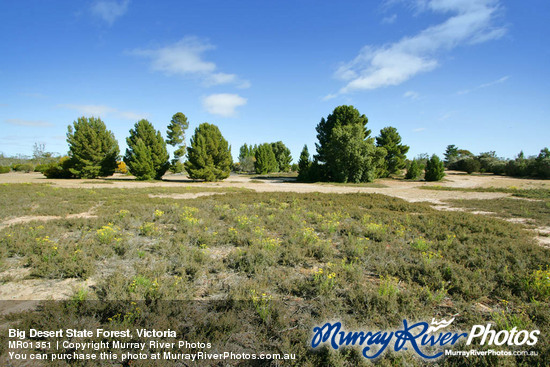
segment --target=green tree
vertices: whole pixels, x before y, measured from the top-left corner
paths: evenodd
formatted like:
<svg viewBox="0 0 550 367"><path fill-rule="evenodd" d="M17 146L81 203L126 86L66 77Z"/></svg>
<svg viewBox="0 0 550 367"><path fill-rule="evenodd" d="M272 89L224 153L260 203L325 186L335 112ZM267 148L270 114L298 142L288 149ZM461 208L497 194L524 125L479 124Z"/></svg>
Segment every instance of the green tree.
<svg viewBox="0 0 550 367"><path fill-rule="evenodd" d="M217 126L209 123L203 123L196 128L187 154L188 160L185 164L185 168L191 179L201 179L207 181L215 181L222 180L229 177L232 164L231 149L227 141L225 140Z"/></svg>
<svg viewBox="0 0 550 367"><path fill-rule="evenodd" d="M255 158L255 150L258 147L249 146L245 143L240 149L239 157L238 157L240 165L239 170L245 172L252 172L256 169L254 168Z"/></svg>
<svg viewBox="0 0 550 367"><path fill-rule="evenodd" d="M376 145L385 149L387 153L384 159L384 161L381 167L379 177L387 177L393 174L399 173L405 166L406 154L409 150L409 146L401 144L401 138L395 127L385 127L380 131L380 135L376 139Z"/></svg>
<svg viewBox="0 0 550 367"><path fill-rule="evenodd" d="M290 164L292 160L291 154L290 150L286 147L282 141L277 141L279 142L271 143L272 149L276 159L278 167L278 172L288 172L290 169Z"/></svg>
<svg viewBox="0 0 550 367"><path fill-rule="evenodd" d="M374 146L374 138L362 139L363 126L356 124L351 124L349 125L339 125L334 128L332 134L332 139L328 145L329 160L330 168L329 174L332 179L338 182L351 182L355 183L364 182L372 182L377 177L376 173L378 168L383 164L386 153L384 148Z"/></svg>
<svg viewBox="0 0 550 367"><path fill-rule="evenodd" d="M444 163L440 160L438 156L434 154L431 158L427 161L425 171L425 181L439 181L445 176L444 167Z"/></svg>
<svg viewBox="0 0 550 367"><path fill-rule="evenodd" d="M368 121L367 116L359 114L359 111L352 106L343 105L335 108L332 113L327 116L327 119L322 118L320 122L316 127L318 143L316 145L317 154L314 156L315 160L322 164L326 164L331 159L330 155L327 151L330 141L331 143L333 129L338 126L356 124L362 126L362 136L364 140L370 136L371 131L366 128Z"/></svg>
<svg viewBox="0 0 550 367"><path fill-rule="evenodd" d="M337 106L327 119L322 118L316 129L319 143L316 143L317 154L315 155L311 170L311 174L323 180L345 182L349 181L356 182L373 181L376 177L376 170L383 162L383 158L386 153L385 149L374 145L374 139L369 137L371 132L367 128L368 119L352 106Z"/></svg>
<svg viewBox="0 0 550 367"><path fill-rule="evenodd" d="M536 159L536 173L538 177L548 179L546 178L550 178L550 150L547 148L543 148L540 152Z"/></svg>
<svg viewBox="0 0 550 367"><path fill-rule="evenodd" d="M181 172L182 168L182 164L180 158L184 156L186 152L185 137L185 132L189 125L187 118L183 113L179 112L173 115L170 123L167 128L167 136L166 143L176 148L174 152L174 158L171 162L170 170L175 173Z"/></svg>
<svg viewBox="0 0 550 367"><path fill-rule="evenodd" d="M448 167L457 160L459 155L458 153L458 149L459 148L454 145L448 145L444 154L445 159L444 162L445 166Z"/></svg>
<svg viewBox="0 0 550 367"><path fill-rule="evenodd" d="M273 152L271 144L265 143L258 146L255 155L256 160L255 163L255 169L256 173L261 174L276 172L278 168L278 166L274 152Z"/></svg>
<svg viewBox="0 0 550 367"><path fill-rule="evenodd" d="M407 170L405 177L406 179L415 180L419 178L422 172L422 168L418 161L415 158L410 164L409 168Z"/></svg>
<svg viewBox="0 0 550 367"><path fill-rule="evenodd" d="M134 129L130 130L130 135L126 140L128 147L124 159L130 173L135 176L138 180L161 179L170 166L169 160L169 155L166 149L166 144L160 132L154 129L153 125L147 120L143 119L134 124Z"/></svg>
<svg viewBox="0 0 550 367"><path fill-rule="evenodd" d="M307 145L304 145L303 149L302 149L298 163L298 180L304 182L309 181L310 177L309 173L311 166L312 163L310 157Z"/></svg>
<svg viewBox="0 0 550 367"><path fill-rule="evenodd" d="M101 119L93 117L87 118L81 116L78 120L73 122L73 126L68 125L67 141L69 148L69 156L70 164L68 164L69 170L74 177L81 178L94 178L100 176L109 176L113 174L117 166L117 159L119 155L119 146L112 132L108 130Z"/></svg>

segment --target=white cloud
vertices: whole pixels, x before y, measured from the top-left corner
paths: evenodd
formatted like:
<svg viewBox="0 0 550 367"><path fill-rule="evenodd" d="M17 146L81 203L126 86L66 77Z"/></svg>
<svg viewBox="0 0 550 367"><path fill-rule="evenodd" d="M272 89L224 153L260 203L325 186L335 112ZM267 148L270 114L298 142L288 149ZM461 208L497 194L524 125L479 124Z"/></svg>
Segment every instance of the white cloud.
<svg viewBox="0 0 550 367"><path fill-rule="evenodd" d="M411 100L415 100L419 98L419 93L414 91L408 91L403 94L403 97L413 99Z"/></svg>
<svg viewBox="0 0 550 367"><path fill-rule="evenodd" d="M19 126L40 127L48 127L53 126L53 124L48 122L35 120L12 119L11 119L5 119L4 121L9 124Z"/></svg>
<svg viewBox="0 0 550 367"><path fill-rule="evenodd" d="M503 83L509 79L509 76L505 76L503 77L498 79L490 82L479 85L471 89L467 89L463 90L457 92L457 94L461 95L469 93L476 90L489 87L495 85Z"/></svg>
<svg viewBox="0 0 550 367"><path fill-rule="evenodd" d="M203 80L204 84L208 86L226 84L236 84L241 88L246 88L250 86L250 82L245 80L241 80L237 75L219 72L215 63L204 60L203 55L206 51L215 49L215 46L205 41L193 36L188 36L173 44L161 48L144 50L140 49L134 50L133 54L150 58L152 62L151 66L153 70L160 71L170 75L178 75L186 77L197 77Z"/></svg>
<svg viewBox="0 0 550 367"><path fill-rule="evenodd" d="M236 108L244 105L247 103L247 99L240 96L236 94L213 94L203 98L202 102L203 106L209 113L225 117L230 117L236 115Z"/></svg>
<svg viewBox="0 0 550 367"><path fill-rule="evenodd" d="M495 21L499 14L500 6L496 0L418 0L416 4L419 11L430 11L438 13L453 13L448 19L441 23L427 28L414 36L407 36L396 42L381 46L365 46L352 61L342 64L335 73L336 77L348 83L338 93L343 94L359 90L368 90L400 84L420 73L428 72L439 66L438 56L445 51L449 51L458 46L483 42L499 38L506 32L505 28L494 26Z"/></svg>
<svg viewBox="0 0 550 367"><path fill-rule="evenodd" d="M393 14L390 16L384 17L381 21L382 24L392 24L396 21L397 17L397 14Z"/></svg>
<svg viewBox="0 0 550 367"><path fill-rule="evenodd" d="M104 105L88 105L66 104L61 104L56 107L75 110L80 114L89 117L89 116L102 117L104 118L109 115L113 115L119 118L130 120L137 120L147 118L149 114L130 111L122 111L112 107Z"/></svg>
<svg viewBox="0 0 550 367"><path fill-rule="evenodd" d="M85 116L99 116L97 117L105 116L110 113L116 112L116 109L108 106L102 105L85 105L65 104L61 104L56 107L75 110L79 113Z"/></svg>
<svg viewBox="0 0 550 367"><path fill-rule="evenodd" d="M100 18L109 24L109 26L113 24L115 20L123 15L127 12L130 1L128 0L124 0L119 2L115 1L96 1L92 4L91 9L92 14Z"/></svg>
<svg viewBox="0 0 550 367"><path fill-rule="evenodd" d="M421 132L426 130L426 128L420 127L422 128L417 128L413 129L413 132Z"/></svg>
<svg viewBox="0 0 550 367"><path fill-rule="evenodd" d="M440 115L439 120L440 121L444 121L450 118L454 115L455 115L456 111L448 111L450 112L446 112Z"/></svg>

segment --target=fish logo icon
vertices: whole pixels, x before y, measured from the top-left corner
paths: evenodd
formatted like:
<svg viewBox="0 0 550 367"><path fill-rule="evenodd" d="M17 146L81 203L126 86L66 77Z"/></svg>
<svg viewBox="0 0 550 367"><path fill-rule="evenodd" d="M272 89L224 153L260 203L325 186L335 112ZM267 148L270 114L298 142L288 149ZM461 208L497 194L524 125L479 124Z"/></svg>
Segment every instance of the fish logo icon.
<svg viewBox="0 0 550 367"><path fill-rule="evenodd" d="M454 317L448 321L444 319L443 319L440 321L439 322L432 318L431 326L428 328L427 333L435 332L441 329L443 329L449 326L455 319Z"/></svg>

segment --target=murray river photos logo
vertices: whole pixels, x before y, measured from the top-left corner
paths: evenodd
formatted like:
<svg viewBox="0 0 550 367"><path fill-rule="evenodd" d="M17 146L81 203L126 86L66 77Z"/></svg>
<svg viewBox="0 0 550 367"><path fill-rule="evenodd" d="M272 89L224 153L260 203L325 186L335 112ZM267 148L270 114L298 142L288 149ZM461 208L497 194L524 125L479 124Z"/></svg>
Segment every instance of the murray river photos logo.
<svg viewBox="0 0 550 367"><path fill-rule="evenodd" d="M362 354L365 358L374 359L382 355L386 349L390 348L397 352L411 349L421 357L428 360L440 358L445 352L441 349L447 349L459 342L465 340L465 344L469 346L473 342L479 342L479 345L496 346L506 345L511 346L532 346L537 343L540 330L519 330L515 327L511 330L493 330L491 324L483 325L474 325L469 333L463 332L453 332L444 330L452 324L454 317L448 321L444 319L440 321L432 320L431 325L426 322L409 323L405 318L403 322L403 328L392 331L345 331L340 322L328 323L313 328L313 337L311 343L313 349L325 344L336 350L345 346L357 346L362 348Z"/></svg>

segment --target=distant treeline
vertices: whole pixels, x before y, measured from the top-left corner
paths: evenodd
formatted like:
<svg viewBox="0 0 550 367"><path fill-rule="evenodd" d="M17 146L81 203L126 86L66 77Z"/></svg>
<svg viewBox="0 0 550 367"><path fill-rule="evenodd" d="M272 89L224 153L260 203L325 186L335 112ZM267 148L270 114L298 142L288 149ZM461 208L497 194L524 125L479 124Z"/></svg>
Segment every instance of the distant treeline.
<svg viewBox="0 0 550 367"><path fill-rule="evenodd" d="M522 150L515 158L510 160L498 157L494 151L482 153L476 156L467 150L460 149L454 145L450 145L446 147L445 155L445 165L448 169L466 172L469 174L476 172L485 173L491 173L499 175L504 175L516 177L530 177L547 179L550 178L550 150L544 147L537 156L532 156L526 157Z"/></svg>
<svg viewBox="0 0 550 367"><path fill-rule="evenodd" d="M291 152L282 141L252 145L245 144L240 148L238 162L232 163L231 148L216 125L205 123L199 125L190 140L190 147L185 146L185 133L189 125L187 118L182 112L175 113L167 127L165 140L148 120L142 119L136 123L126 139L128 148L121 160L118 142L101 119L93 117L81 117L68 126L67 141L70 150L66 156L60 157L45 151L44 144L35 144L32 158L0 156L0 173L15 171L38 171L50 178L92 178L109 176L116 172L133 174L138 180L159 179L169 170L174 173L186 172L190 178L211 181L223 180L228 177L231 171L263 174L275 172L298 171L298 180L305 182L327 181L342 182L371 182L375 179L399 175L406 169L405 179L417 180L423 176L426 181L439 181L445 176L445 168L470 173L476 172L523 177L550 178L550 150L543 148L538 156L525 157L522 151L515 159L509 160L497 157L495 152L488 152L477 155L453 145L448 145L442 162L437 155L419 157L411 161L405 158L410 146L402 144L400 135L395 127L388 126L382 129L377 137L371 137L371 130L367 129L368 118L352 106L337 106L326 118L322 118L316 128L317 134L316 153L311 158L306 144L303 149L297 164L292 164ZM175 150L171 161L166 145L174 146Z"/></svg>

